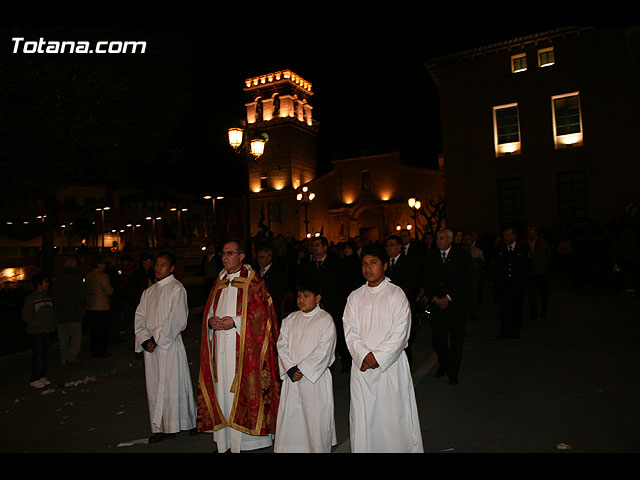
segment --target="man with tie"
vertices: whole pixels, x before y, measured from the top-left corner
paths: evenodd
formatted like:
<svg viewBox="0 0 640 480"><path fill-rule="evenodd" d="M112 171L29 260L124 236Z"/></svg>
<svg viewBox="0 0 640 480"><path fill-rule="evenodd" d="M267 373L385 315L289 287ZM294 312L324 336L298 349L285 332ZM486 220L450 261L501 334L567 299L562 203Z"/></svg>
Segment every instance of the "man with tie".
<svg viewBox="0 0 640 480"><path fill-rule="evenodd" d="M411 349L415 336L416 330L418 326L418 317L416 314L416 300L420 285L420 271L417 263L403 253L403 245L402 238L397 235L391 235L387 237L385 245L386 252L389 257L389 267L385 275L390 279L392 283L400 287L407 297L412 312L411 325L411 331L406 352L410 366L412 363L412 358Z"/></svg>
<svg viewBox="0 0 640 480"><path fill-rule="evenodd" d="M504 244L499 247L497 254L495 272L495 282L496 290L500 304L500 338L506 339L511 338L519 339L521 335L523 304L528 275L531 263L531 257L528 245L517 241L518 237L514 229L510 227L503 229L503 238Z"/></svg>
<svg viewBox="0 0 640 480"><path fill-rule="evenodd" d="M430 251L427 256L426 267L426 280L425 289L427 297L431 303L432 344L437 355L439 366L435 377L441 377L447 374L451 385L457 385L463 350L463 341L465 333L465 325L467 314L470 272L469 255L461 249L450 248L453 242L453 231L446 229L438 232L436 236L437 248Z"/></svg>
<svg viewBox="0 0 640 480"><path fill-rule="evenodd" d="M279 320L283 320L283 300L287 291L287 277L286 272L281 265L273 263L274 249L269 245L262 245L257 250L256 255L256 259L260 274L265 282L268 291L272 298L273 304Z"/></svg>

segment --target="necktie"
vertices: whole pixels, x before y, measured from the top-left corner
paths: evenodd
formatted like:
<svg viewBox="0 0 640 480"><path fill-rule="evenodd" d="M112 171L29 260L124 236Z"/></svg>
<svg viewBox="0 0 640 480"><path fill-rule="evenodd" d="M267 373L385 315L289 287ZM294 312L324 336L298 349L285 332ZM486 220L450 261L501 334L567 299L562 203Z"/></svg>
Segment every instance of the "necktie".
<svg viewBox="0 0 640 480"><path fill-rule="evenodd" d="M509 245L508 248L509 253L512 253L513 251L513 246L511 245Z"/></svg>
<svg viewBox="0 0 640 480"><path fill-rule="evenodd" d="M390 271L391 270L392 272L395 262L395 258L391 259Z"/></svg>
<svg viewBox="0 0 640 480"><path fill-rule="evenodd" d="M443 251L442 254L442 263L444 264L446 261L446 254L447 256L446 252Z"/></svg>
<svg viewBox="0 0 640 480"><path fill-rule="evenodd" d="M317 267L318 271L320 269L322 265L322 261L317 261Z"/></svg>

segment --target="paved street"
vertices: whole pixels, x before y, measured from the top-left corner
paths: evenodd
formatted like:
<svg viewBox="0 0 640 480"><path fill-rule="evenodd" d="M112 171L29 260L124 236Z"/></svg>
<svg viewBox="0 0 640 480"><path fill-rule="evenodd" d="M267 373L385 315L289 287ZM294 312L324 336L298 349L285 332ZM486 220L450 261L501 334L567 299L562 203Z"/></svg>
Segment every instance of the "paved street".
<svg viewBox="0 0 640 480"><path fill-rule="evenodd" d="M552 282L550 313L547 318L531 321L526 316L521 340L498 340L497 306L489 297L484 300L478 319L469 323L459 386L450 386L446 378L436 379L428 325L422 326L415 344L413 370L425 452L492 453L611 453L640 451L640 381L637 373L640 369L640 298L591 292L584 295L576 295L569 283L557 279ZM48 375L53 382L48 388L37 390L29 387L30 351L0 358L0 452L113 453L211 453L216 448L209 434L190 435L184 431L173 440L148 445L149 427L142 357L132 352L132 340L111 345L111 358L90 359L87 341L81 354L82 366L63 367L54 348ZM336 453L349 453L348 425L349 374L341 374L338 363L333 371L338 443L334 449ZM197 383L201 309L195 308L183 337L188 350L194 389ZM253 453L271 453L273 449L267 448Z"/></svg>

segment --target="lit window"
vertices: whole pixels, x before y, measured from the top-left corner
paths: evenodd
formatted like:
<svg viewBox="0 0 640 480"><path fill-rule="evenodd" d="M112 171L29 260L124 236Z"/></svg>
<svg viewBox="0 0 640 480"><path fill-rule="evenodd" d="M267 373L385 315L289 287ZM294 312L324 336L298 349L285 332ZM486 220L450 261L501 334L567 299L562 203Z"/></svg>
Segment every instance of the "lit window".
<svg viewBox="0 0 640 480"><path fill-rule="evenodd" d="M527 66L526 53L521 53L523 54L519 54L511 56L511 65L512 73L522 72L527 70Z"/></svg>
<svg viewBox="0 0 640 480"><path fill-rule="evenodd" d="M554 55L554 47L551 47L538 50L538 67L545 67L550 66L555 64Z"/></svg>
<svg viewBox="0 0 640 480"><path fill-rule="evenodd" d="M519 126L519 122L518 105L514 103L506 105L498 106L493 108L494 134L494 143L496 152L496 156L501 156L521 153L521 147Z"/></svg>
<svg viewBox="0 0 640 480"><path fill-rule="evenodd" d="M571 93L552 97L553 130L554 136L554 140L556 149L582 145L583 141L583 136L579 92Z"/></svg>

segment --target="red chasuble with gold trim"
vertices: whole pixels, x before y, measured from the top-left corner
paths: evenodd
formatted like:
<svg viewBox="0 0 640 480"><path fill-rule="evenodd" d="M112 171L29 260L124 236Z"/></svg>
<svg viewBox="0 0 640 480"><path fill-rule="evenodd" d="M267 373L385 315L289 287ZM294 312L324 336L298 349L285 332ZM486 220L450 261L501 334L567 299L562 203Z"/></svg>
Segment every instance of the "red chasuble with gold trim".
<svg viewBox="0 0 640 480"><path fill-rule="evenodd" d="M202 328L197 404L198 411L197 426L198 432L218 430L227 426L250 435L266 435L275 431L281 384L278 367L276 345L279 333L279 326L272 300L261 277L253 269L243 266L239 277L233 280L232 285L238 288L237 307L237 314L242 316L242 331L237 335L236 352L236 373L231 389L235 394L229 418L225 417L218 404L215 392L217 379L215 357L215 335L210 345L208 319L211 303L216 307L222 290L230 285L226 274L222 279L218 278L205 306Z"/></svg>

